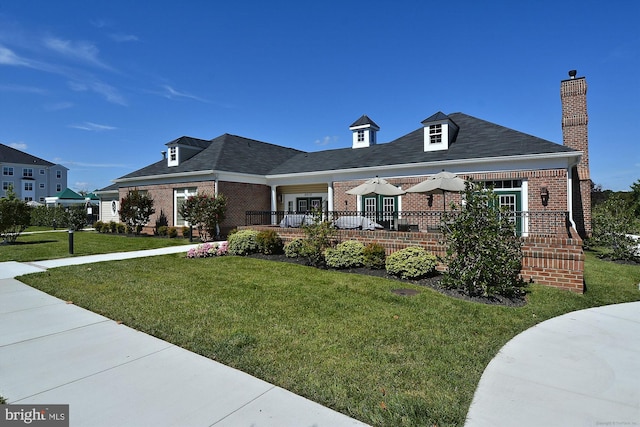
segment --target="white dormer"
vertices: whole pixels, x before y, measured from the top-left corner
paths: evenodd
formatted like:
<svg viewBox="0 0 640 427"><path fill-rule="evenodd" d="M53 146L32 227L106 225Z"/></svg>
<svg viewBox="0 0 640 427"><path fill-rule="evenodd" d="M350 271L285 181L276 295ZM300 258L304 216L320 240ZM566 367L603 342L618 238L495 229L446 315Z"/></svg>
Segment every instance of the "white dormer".
<svg viewBox="0 0 640 427"><path fill-rule="evenodd" d="M453 143L457 134L459 127L446 115L441 112L439 112L421 122L424 126L424 152L434 151L448 150L449 146Z"/></svg>
<svg viewBox="0 0 640 427"><path fill-rule="evenodd" d="M168 148L167 162L167 166L172 167L177 166L200 152L210 144L210 141L207 141L184 136L166 144Z"/></svg>
<svg viewBox="0 0 640 427"><path fill-rule="evenodd" d="M348 128L353 132L353 137L352 148L363 148L375 145L377 141L376 132L380 129L376 123L371 120L368 116L363 115Z"/></svg>

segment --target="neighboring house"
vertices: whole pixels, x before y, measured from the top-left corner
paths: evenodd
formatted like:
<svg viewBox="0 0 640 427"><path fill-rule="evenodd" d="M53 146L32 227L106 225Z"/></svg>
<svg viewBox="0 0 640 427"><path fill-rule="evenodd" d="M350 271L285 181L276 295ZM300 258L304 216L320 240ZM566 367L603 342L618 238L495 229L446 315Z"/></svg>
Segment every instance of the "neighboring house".
<svg viewBox="0 0 640 427"><path fill-rule="evenodd" d="M80 205L84 206L87 204L87 200L85 197L69 188L65 188L65 189L50 197L46 197L44 203L45 201L46 206L52 207L59 206L67 207Z"/></svg>
<svg viewBox="0 0 640 427"><path fill-rule="evenodd" d="M247 222L247 211L265 211L304 212L316 207L329 211L395 212L400 213L442 211L444 203L441 195L408 194L394 197L347 195L346 191L377 175L404 190L443 170L493 186L500 195L500 202L514 211L547 214L552 212L566 214L570 224L583 236L590 234L590 186L587 130L586 81L571 72L570 79L561 82L563 146L462 113L445 114L438 112L424 120L421 127L390 142L378 144L377 135L380 127L365 114L351 125L352 147L314 152L305 152L226 133L210 141L184 136L168 143L161 160L119 178L110 186L97 192L101 199L101 218L116 218L119 200L132 188L147 191L155 201L156 217L163 212L172 226L186 225L177 210L185 198L197 193L224 194L228 199L227 217L222 225L223 232ZM519 231L525 235L546 225L527 215L518 216ZM447 201L460 201L459 195L447 195ZM270 223L277 223L276 215L272 215Z"/></svg>
<svg viewBox="0 0 640 427"><path fill-rule="evenodd" d="M18 198L25 201L34 201L45 204L45 198L52 196L67 188L67 168L61 165L50 162L0 143L0 167L2 171L2 191L0 197L4 197L8 188L12 186Z"/></svg>

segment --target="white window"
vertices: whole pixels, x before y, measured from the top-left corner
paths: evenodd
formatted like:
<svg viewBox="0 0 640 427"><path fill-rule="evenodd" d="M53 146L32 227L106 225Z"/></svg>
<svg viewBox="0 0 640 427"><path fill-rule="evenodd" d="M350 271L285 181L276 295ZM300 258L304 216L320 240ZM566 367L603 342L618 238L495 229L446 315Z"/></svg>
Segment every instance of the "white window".
<svg viewBox="0 0 640 427"><path fill-rule="evenodd" d="M112 216L116 216L118 212L118 202L115 200L114 199L111 203L111 210Z"/></svg>
<svg viewBox="0 0 640 427"><path fill-rule="evenodd" d="M197 195L197 188L193 187L194 188L183 188L174 190L174 225L179 226L189 226L188 222L181 216L179 212L181 207L184 203L188 197Z"/></svg>
<svg viewBox="0 0 640 427"><path fill-rule="evenodd" d="M429 128L429 133L430 143L432 144L441 143L442 141L442 125L440 124L434 124L436 125L431 125Z"/></svg>
<svg viewBox="0 0 640 427"><path fill-rule="evenodd" d="M44 183L40 183L39 186L40 189L45 189L45 185Z"/></svg>
<svg viewBox="0 0 640 427"><path fill-rule="evenodd" d="M57 170L56 173L56 178L60 179L62 176L62 174L60 170Z"/></svg>
<svg viewBox="0 0 640 427"><path fill-rule="evenodd" d="M40 175L45 175L45 171L44 169L40 169L39 171Z"/></svg>
<svg viewBox="0 0 640 427"><path fill-rule="evenodd" d="M62 191L61 184L56 184L56 192L58 192Z"/></svg>
<svg viewBox="0 0 640 427"><path fill-rule="evenodd" d="M23 171L23 177L33 177L33 169L31 168L24 168Z"/></svg>
<svg viewBox="0 0 640 427"><path fill-rule="evenodd" d="M15 168L11 167L4 166L3 169L3 175L6 176L13 176L14 174L14 169Z"/></svg>
<svg viewBox="0 0 640 427"><path fill-rule="evenodd" d="M27 191L33 191L33 183L31 182L25 182L24 185L24 190Z"/></svg>
<svg viewBox="0 0 640 427"><path fill-rule="evenodd" d="M7 191L11 185L12 184L11 182L3 181L2 184L2 189L5 191Z"/></svg>
<svg viewBox="0 0 640 427"><path fill-rule="evenodd" d="M177 147L170 147L169 150L169 159L172 163L173 162L177 161Z"/></svg>
<svg viewBox="0 0 640 427"><path fill-rule="evenodd" d="M358 130L357 133L357 141L360 142L364 142L365 138L364 134L364 130Z"/></svg>

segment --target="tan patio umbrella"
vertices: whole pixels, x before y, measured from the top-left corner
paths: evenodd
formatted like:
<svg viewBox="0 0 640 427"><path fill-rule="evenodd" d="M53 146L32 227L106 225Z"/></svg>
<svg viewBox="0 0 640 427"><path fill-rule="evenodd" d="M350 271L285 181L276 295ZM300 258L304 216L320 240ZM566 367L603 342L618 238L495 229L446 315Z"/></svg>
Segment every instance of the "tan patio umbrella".
<svg viewBox="0 0 640 427"><path fill-rule="evenodd" d="M346 191L347 194L354 195L364 195L375 194L387 196L394 196L406 194L404 193L406 192L389 183L385 180L379 177L375 177L358 186Z"/></svg>
<svg viewBox="0 0 640 427"><path fill-rule="evenodd" d="M407 189L406 193L415 193L434 194L442 192L443 198L444 209L446 212L446 207L445 194L447 191L452 192L460 192L465 190L465 185L466 181L452 173L443 170L443 171L414 186Z"/></svg>

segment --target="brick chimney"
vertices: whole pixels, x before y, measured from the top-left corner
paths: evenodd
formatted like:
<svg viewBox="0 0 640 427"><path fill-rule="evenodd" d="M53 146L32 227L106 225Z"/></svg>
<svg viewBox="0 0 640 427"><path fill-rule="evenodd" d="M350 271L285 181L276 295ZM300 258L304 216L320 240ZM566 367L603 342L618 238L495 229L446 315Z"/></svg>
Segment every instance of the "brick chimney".
<svg viewBox="0 0 640 427"><path fill-rule="evenodd" d="M563 144L576 150L582 151L583 155L578 165L572 168L572 190L573 218L580 236L584 238L591 235L591 189L592 185L590 177L588 147L588 133L587 129L588 119L586 99L587 85L584 77L576 77L577 71L572 69L569 73L569 79L561 81L562 124Z"/></svg>

